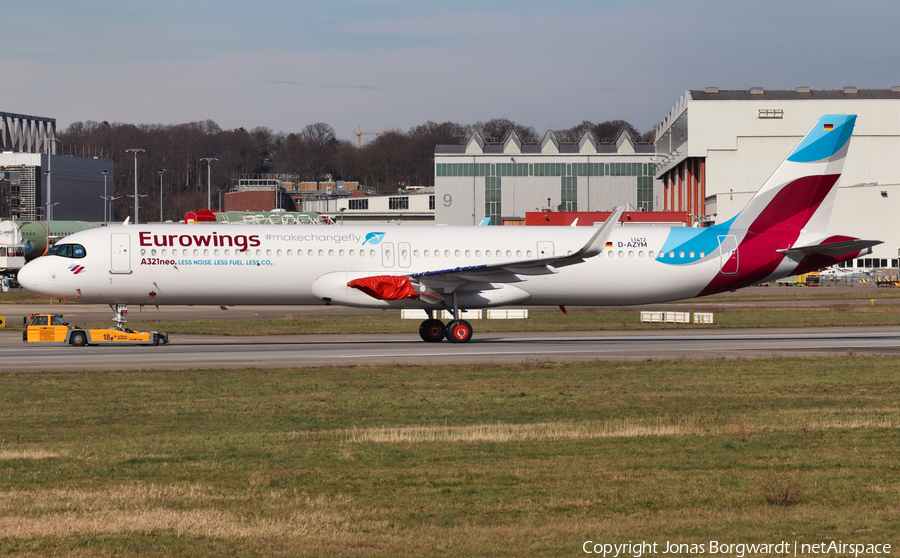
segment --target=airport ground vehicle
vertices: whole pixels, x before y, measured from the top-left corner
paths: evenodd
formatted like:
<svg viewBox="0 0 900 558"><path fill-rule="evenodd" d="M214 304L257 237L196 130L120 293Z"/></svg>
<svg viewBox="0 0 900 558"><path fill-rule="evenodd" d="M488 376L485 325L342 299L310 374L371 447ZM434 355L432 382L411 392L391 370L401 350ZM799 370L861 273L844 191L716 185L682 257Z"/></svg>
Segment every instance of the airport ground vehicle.
<svg viewBox="0 0 900 558"><path fill-rule="evenodd" d="M2 277L0 280L0 292L9 292L14 289L21 289L20 284L14 278L10 277Z"/></svg>
<svg viewBox="0 0 900 558"><path fill-rule="evenodd" d="M89 329L82 328L68 324L60 314L35 314L25 318L26 329L23 333L23 341L27 343L47 343L78 346L91 345L156 345L168 343L168 334L159 332L138 332L125 328L111 328Z"/></svg>
<svg viewBox="0 0 900 558"><path fill-rule="evenodd" d="M810 273L801 274L794 276L787 277L777 280L776 284L780 286L820 286L820 276L818 272L808 272Z"/></svg>

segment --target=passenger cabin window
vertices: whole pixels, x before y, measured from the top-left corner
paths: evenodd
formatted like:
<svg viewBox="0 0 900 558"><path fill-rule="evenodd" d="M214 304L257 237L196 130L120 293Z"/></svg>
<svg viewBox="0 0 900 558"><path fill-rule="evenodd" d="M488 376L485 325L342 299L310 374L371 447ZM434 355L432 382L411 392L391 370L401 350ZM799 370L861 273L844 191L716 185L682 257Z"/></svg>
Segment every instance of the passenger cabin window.
<svg viewBox="0 0 900 558"><path fill-rule="evenodd" d="M82 245L74 244L59 244L54 246L48 251L48 255L55 255L70 258L84 258L86 254L86 250Z"/></svg>

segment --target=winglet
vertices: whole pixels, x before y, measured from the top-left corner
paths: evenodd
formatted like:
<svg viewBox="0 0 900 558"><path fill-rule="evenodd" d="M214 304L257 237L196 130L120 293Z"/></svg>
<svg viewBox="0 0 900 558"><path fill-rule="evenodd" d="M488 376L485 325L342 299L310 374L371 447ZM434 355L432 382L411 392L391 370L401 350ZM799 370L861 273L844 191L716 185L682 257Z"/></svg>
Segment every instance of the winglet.
<svg viewBox="0 0 900 558"><path fill-rule="evenodd" d="M587 258L597 256L603 249L607 241L611 236L615 224L621 217L625 210L625 206L621 206L614 209L612 213L580 251L574 254L582 258Z"/></svg>
<svg viewBox="0 0 900 558"><path fill-rule="evenodd" d="M491 216L486 216L479 224L479 226L486 226L490 225L491 220Z"/></svg>
<svg viewBox="0 0 900 558"><path fill-rule="evenodd" d="M130 216L128 216L122 224L126 226L129 225Z"/></svg>

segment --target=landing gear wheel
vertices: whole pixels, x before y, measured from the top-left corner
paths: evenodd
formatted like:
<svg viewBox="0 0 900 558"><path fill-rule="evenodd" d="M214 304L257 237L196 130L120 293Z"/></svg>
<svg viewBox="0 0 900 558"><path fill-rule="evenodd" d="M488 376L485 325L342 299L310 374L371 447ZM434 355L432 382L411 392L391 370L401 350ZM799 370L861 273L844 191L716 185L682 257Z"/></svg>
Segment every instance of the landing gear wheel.
<svg viewBox="0 0 900 558"><path fill-rule="evenodd" d="M466 320L455 320L446 325L446 335L449 342L454 343L466 343L471 339L473 331L471 325Z"/></svg>
<svg viewBox="0 0 900 558"><path fill-rule="evenodd" d="M444 337L446 333L445 326L440 320L434 319L429 319L422 322L419 329L420 337L427 342L440 342Z"/></svg>
<svg viewBox="0 0 900 558"><path fill-rule="evenodd" d="M74 331L70 337L70 341L71 345L76 346L82 346L86 345L87 341L86 334L80 331Z"/></svg>

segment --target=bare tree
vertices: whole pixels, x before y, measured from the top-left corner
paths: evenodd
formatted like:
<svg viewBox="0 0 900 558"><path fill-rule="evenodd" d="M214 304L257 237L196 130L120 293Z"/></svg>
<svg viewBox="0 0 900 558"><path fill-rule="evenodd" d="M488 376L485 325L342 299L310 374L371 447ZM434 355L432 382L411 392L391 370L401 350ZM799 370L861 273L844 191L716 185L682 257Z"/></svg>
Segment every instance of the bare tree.
<svg viewBox="0 0 900 558"><path fill-rule="evenodd" d="M319 122L305 126L301 135L304 141L308 142L319 148L323 148L337 141L334 128L327 124Z"/></svg>
<svg viewBox="0 0 900 558"><path fill-rule="evenodd" d="M534 128L529 126L524 126L504 118L499 119L493 119L486 122L479 121L473 127L480 131L486 142L497 143L503 141L511 130L515 130L523 142L530 143L538 142L539 137Z"/></svg>
<svg viewBox="0 0 900 558"><path fill-rule="evenodd" d="M622 120L615 120L611 121L606 121L592 125L591 129L597 138L601 141L607 142L611 141L617 137L621 130L625 130L630 134L635 141L639 139L643 136L635 127L626 121Z"/></svg>
<svg viewBox="0 0 900 558"><path fill-rule="evenodd" d="M214 157L220 160L210 167L212 188L229 186L235 173L260 173L269 172L298 174L302 180L319 181L329 175L335 179L355 181L383 193L395 192L397 188L413 185L433 185L435 145L462 143L478 128L487 141L501 142L512 129L526 142L537 142L539 138L533 127L521 125L508 119L493 119L471 125L448 122L438 123L431 121L410 128L408 132L390 130L358 149L351 141L339 141L332 126L321 122L307 125L298 133L276 133L267 128L224 130L214 121L209 120L173 125L138 125L103 122L74 122L59 134L58 150L74 153L99 152L116 163L111 184L118 199L116 215L127 214L133 201L123 195L131 193L134 181L133 161L125 149L138 148L146 150L138 159L140 193L151 194L146 201L149 210L159 200L157 171L164 168L164 218L180 220L186 211L203 207L206 199L206 165L199 162L202 157ZM643 136L627 121L615 120L595 124L585 119L580 125L556 132L562 141L575 142L588 128L598 137L610 141L624 128L637 140ZM652 138L652 131L642 138Z"/></svg>

